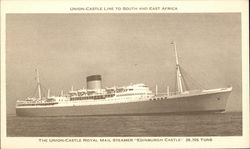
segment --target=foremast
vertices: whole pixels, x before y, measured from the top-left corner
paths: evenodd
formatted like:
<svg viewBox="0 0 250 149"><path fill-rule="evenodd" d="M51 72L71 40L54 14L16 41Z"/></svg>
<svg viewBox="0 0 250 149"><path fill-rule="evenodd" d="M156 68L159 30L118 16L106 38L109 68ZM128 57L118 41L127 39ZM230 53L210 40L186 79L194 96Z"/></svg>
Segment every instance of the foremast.
<svg viewBox="0 0 250 149"><path fill-rule="evenodd" d="M35 69L36 73L37 86L38 90L38 99L40 100L42 98L41 95L41 86L39 77L39 73L37 69Z"/></svg>
<svg viewBox="0 0 250 149"><path fill-rule="evenodd" d="M176 47L176 43L174 41L170 44L173 44L175 53L176 63L176 73L177 87L177 92L179 93L183 93L182 77L181 70L180 72L180 67L179 63L177 50Z"/></svg>

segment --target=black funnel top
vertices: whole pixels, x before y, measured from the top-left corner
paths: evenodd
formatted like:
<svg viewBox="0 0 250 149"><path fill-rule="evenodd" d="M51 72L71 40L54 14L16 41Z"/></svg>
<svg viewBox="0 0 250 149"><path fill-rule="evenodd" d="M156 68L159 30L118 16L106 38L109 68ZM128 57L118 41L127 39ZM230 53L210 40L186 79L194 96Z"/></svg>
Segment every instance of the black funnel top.
<svg viewBox="0 0 250 149"><path fill-rule="evenodd" d="M87 82L89 81L100 80L101 80L101 75L93 75L89 76L86 78Z"/></svg>

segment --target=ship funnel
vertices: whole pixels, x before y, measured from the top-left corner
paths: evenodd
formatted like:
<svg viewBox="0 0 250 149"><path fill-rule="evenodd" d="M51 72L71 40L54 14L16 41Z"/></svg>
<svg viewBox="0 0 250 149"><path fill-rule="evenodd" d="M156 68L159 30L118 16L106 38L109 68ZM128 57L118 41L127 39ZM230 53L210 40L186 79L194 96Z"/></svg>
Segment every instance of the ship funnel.
<svg viewBox="0 0 250 149"><path fill-rule="evenodd" d="M101 89L101 84L102 78L101 80L101 75L93 75L89 76L86 78L87 82L87 89L90 90L94 90Z"/></svg>

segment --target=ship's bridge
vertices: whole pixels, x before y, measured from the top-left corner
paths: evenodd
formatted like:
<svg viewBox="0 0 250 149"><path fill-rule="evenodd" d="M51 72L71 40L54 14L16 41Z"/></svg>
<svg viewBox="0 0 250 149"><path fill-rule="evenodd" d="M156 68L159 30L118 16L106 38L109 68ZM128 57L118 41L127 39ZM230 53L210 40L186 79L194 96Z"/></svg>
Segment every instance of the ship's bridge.
<svg viewBox="0 0 250 149"><path fill-rule="evenodd" d="M153 92L149 90L148 86L144 85L146 84L141 83L140 84L136 84L130 85L126 87L123 87L124 91L123 89L124 92L135 93L140 93L144 94L146 94L144 93L149 94Z"/></svg>
<svg viewBox="0 0 250 149"><path fill-rule="evenodd" d="M132 90L149 90L148 86L145 85L141 83L140 84L136 84L128 86L125 88L131 91Z"/></svg>

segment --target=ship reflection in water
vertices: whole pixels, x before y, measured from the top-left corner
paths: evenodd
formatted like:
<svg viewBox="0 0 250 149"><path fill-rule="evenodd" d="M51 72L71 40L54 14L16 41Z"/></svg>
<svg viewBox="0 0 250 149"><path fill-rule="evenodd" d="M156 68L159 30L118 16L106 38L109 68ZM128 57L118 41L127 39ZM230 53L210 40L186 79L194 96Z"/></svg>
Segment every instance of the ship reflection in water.
<svg viewBox="0 0 250 149"><path fill-rule="evenodd" d="M193 114L178 114L156 115L150 116L146 115L142 116L87 116L53 117L27 117L7 116L7 136L10 137L81 137L126 137L132 136L136 137L145 136L153 137L160 136L242 136L242 112L227 112L225 113L215 113Z"/></svg>

